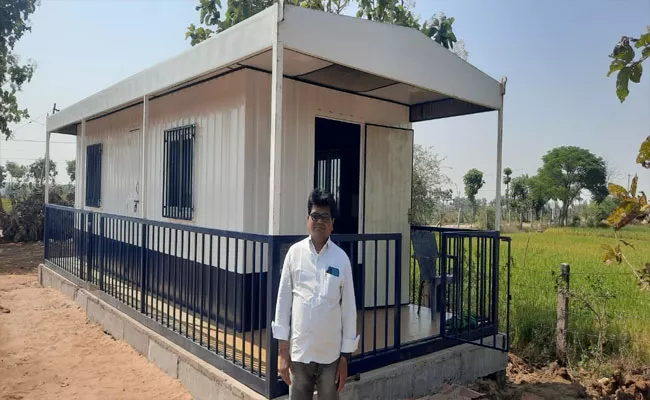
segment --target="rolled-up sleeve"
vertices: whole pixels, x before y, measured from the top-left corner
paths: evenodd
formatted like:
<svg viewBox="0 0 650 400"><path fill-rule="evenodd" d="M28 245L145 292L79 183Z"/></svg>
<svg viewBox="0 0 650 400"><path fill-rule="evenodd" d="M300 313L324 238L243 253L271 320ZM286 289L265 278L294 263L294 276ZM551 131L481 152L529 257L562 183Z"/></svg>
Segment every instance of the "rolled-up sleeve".
<svg viewBox="0 0 650 400"><path fill-rule="evenodd" d="M275 319L272 324L273 337L278 340L289 340L290 332L292 300L291 260L292 256L290 251L285 258L281 274L278 294L275 312Z"/></svg>
<svg viewBox="0 0 650 400"><path fill-rule="evenodd" d="M356 332L357 324L357 319L356 304L353 281L351 267L349 261L344 269L344 278L343 283L341 304L342 328L342 334L341 353L352 353L356 351L358 346L359 337Z"/></svg>

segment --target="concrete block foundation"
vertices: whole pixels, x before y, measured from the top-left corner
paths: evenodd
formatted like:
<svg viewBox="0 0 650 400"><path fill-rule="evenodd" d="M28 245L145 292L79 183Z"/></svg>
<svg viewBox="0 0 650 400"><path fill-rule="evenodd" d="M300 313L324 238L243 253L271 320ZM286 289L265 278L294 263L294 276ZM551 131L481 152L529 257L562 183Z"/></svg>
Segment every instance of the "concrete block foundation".
<svg viewBox="0 0 650 400"><path fill-rule="evenodd" d="M55 267L39 265L38 276L41 285L57 289L80 305L85 310L90 321L100 324L107 333L118 339L126 341L139 353L146 357L171 377L178 379L185 385L195 399L202 400L225 399L260 400L264 397L215 367L138 322L98 297L97 289L85 285L83 281L78 285L57 272ZM442 390L445 384L465 384L480 378L505 371L507 363L507 353L470 344L463 344L417 358L390 365L361 375L360 380L348 382L341 396L342 400L363 399L396 399L415 398L436 393ZM491 339L485 339L487 345ZM497 340L503 339L498 335Z"/></svg>

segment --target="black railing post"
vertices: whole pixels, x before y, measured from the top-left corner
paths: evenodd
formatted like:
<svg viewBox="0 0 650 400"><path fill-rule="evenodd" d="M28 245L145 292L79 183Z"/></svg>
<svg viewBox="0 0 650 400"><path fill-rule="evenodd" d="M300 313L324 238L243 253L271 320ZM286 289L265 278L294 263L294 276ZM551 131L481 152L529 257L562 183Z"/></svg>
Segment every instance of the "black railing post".
<svg viewBox="0 0 650 400"><path fill-rule="evenodd" d="M140 312L147 316L146 302L147 298L146 290L147 262L147 248L148 244L147 237L147 230L148 226L142 222L141 227L141 277L140 288L141 292L140 303Z"/></svg>
<svg viewBox="0 0 650 400"><path fill-rule="evenodd" d="M74 233L75 224L76 220L75 216L76 212L73 212L73 240L75 248L75 252L78 254L79 264L79 273L78 277L82 280L85 280L84 272L85 270L85 258L87 251L86 235L85 233L87 228L86 223L86 214L82 212L79 213L80 219L81 219L79 233L77 234ZM79 248L78 250L77 245Z"/></svg>
<svg viewBox="0 0 650 400"><path fill-rule="evenodd" d="M278 358L278 343L273 337L271 324L274 318L275 304L278 290L281 265L279 260L280 256L280 248L281 241L274 236L271 236L269 242L269 250L267 280L267 301L266 338L267 345L266 362L266 387L267 397L270 399L274 398L277 392L278 368L277 362Z"/></svg>
<svg viewBox="0 0 650 400"><path fill-rule="evenodd" d="M447 296L447 274L448 258L447 237L444 232L440 232L440 243L441 253L440 262L441 284L441 294L440 296L441 300L438 305L438 310L430 310L434 312L440 311L440 335L443 336L446 334L446 318ZM455 275L453 279L458 279Z"/></svg>
<svg viewBox="0 0 650 400"><path fill-rule="evenodd" d="M43 235L44 249L44 259L49 261L49 231L48 231L51 224L49 222L50 214L48 211L49 206L45 205L44 210L44 227L43 231L44 231Z"/></svg>
<svg viewBox="0 0 650 400"><path fill-rule="evenodd" d="M499 263L500 257L500 234L497 230L493 236L493 261L492 278L493 282L492 295L492 311L494 323L494 335L498 334L499 330L499 320L498 316L499 308L498 302L499 298L499 271L500 267ZM493 344L496 346L496 336Z"/></svg>
<svg viewBox="0 0 650 400"><path fill-rule="evenodd" d="M101 291L105 291L104 284L105 257L106 248L105 250L105 221L104 217L100 215L99 220L100 224L99 225L99 253L100 257L99 274L99 287Z"/></svg>
<svg viewBox="0 0 650 400"><path fill-rule="evenodd" d="M91 282L93 281L93 271L94 267L93 263L94 257L93 259L94 250L93 246L94 218L94 214L90 212L87 216L87 225L86 238L85 242L87 246L86 252L87 260L86 281Z"/></svg>
<svg viewBox="0 0 650 400"><path fill-rule="evenodd" d="M401 325L401 275L402 271L401 256L402 247L404 239L400 233L399 239L395 244L395 305L394 348L399 350L401 339L401 331L400 333ZM388 297L385 301L388 302Z"/></svg>

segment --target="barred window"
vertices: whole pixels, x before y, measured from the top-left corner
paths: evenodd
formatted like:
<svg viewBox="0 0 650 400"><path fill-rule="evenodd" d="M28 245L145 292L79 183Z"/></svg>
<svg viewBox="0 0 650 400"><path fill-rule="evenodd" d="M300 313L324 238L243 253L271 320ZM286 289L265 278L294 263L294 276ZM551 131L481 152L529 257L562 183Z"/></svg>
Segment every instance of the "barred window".
<svg viewBox="0 0 650 400"><path fill-rule="evenodd" d="M195 129L195 125L190 125L167 130L164 132L164 167L165 165L163 188L163 217L178 219L189 220L193 219L193 178L194 168L193 164Z"/></svg>

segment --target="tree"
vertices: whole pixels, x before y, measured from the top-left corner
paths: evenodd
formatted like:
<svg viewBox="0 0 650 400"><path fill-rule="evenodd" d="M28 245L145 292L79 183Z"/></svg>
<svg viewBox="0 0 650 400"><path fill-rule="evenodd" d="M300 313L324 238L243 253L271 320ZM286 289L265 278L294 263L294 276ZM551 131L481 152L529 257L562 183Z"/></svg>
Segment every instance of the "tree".
<svg viewBox="0 0 650 400"><path fill-rule="evenodd" d="M21 65L19 57L14 52L15 45L25 33L31 30L29 23L29 17L35 10L38 0L4 0L0 14L0 136L7 138L11 137L12 132L9 126L29 117L28 110L19 108L16 94L21 91L24 84L30 82L36 65L32 63Z"/></svg>
<svg viewBox="0 0 650 400"><path fill-rule="evenodd" d="M603 159L594 155L588 150L573 146L563 146L551 150L542 158L543 165L538 172L539 184L548 198L561 201L560 223L566 226L568 215L568 210L584 189L589 191L595 201L599 202L607 196L606 177L606 166Z"/></svg>
<svg viewBox="0 0 650 400"><path fill-rule="evenodd" d="M0 189L4 188L5 184L5 181L7 177L6 169L4 166L0 165Z"/></svg>
<svg viewBox="0 0 650 400"><path fill-rule="evenodd" d="M506 187L506 208L508 212L510 211L509 196L510 192L509 194L510 183L512 180L512 172L511 168L507 167L503 170L504 177L503 175L503 183Z"/></svg>
<svg viewBox="0 0 650 400"><path fill-rule="evenodd" d="M622 104L629 94L629 82L639 83L642 75L642 63L650 57L650 26L647 26L647 32L640 35L638 39L626 36L622 36L620 40L609 56L612 60L610 64L609 72L607 74L608 77L617 71L616 84L616 94ZM636 55L635 48L639 50L640 54L639 58L635 60Z"/></svg>
<svg viewBox="0 0 650 400"><path fill-rule="evenodd" d="M6 164L6 169L11 178L11 183L14 184L19 183L25 176L27 172L27 168L23 165L19 165L14 162L8 161Z"/></svg>
<svg viewBox="0 0 650 400"><path fill-rule="evenodd" d="M43 186L45 182L45 158L39 158L33 163L28 167L28 172L29 176L38 187ZM54 182L54 179L58 173L55 163L49 163L49 177L52 182Z"/></svg>
<svg viewBox="0 0 650 400"><path fill-rule="evenodd" d="M200 23L206 27L198 27L193 24L189 25L186 32L186 39L190 39L191 46L193 46L211 37L213 33L219 33L240 22L256 14L273 5L278 0L228 0L228 5L223 19L221 19L221 0L200 0L200 4L194 8L200 12ZM341 13L349 3L350 0L286 0L286 3L303 7L328 11L328 12Z"/></svg>
<svg viewBox="0 0 650 400"><path fill-rule="evenodd" d="M357 17L387 23L415 28L447 49L452 49L457 40L453 30L454 17L449 18L443 13L433 16L422 24L419 22L419 18L414 14L415 1L409 2L402 0L358 0L358 6Z"/></svg>
<svg viewBox="0 0 650 400"><path fill-rule="evenodd" d="M465 193L470 202L472 206L473 221L476 215L476 196L478 192L486 182L483 179L483 172L473 168L467 172L463 179L465 187Z"/></svg>
<svg viewBox="0 0 650 400"><path fill-rule="evenodd" d="M526 211L531 208L531 204L529 183L529 179L528 175L522 175L512 179L512 202L511 207L519 214L520 224L520 229L523 228L523 222Z"/></svg>
<svg viewBox="0 0 650 400"><path fill-rule="evenodd" d="M6 170L4 166L0 165L0 189L3 189L5 185L6 175ZM4 207L2 200L2 196L0 194L0 215L4 215L5 212Z"/></svg>
<svg viewBox="0 0 650 400"><path fill-rule="evenodd" d="M452 195L451 190L446 187L451 181L441 170L443 160L429 148L416 144L414 146L413 167L412 190L412 205L410 217L411 223L424 225L431 224L434 220L437 212L445 201L451 201Z"/></svg>
<svg viewBox="0 0 650 400"><path fill-rule="evenodd" d="M548 192L545 188L542 180L537 176L532 176L534 177L529 177L527 182L529 190L530 204L535 214L535 218L538 219L540 218L540 214L544 209L550 199Z"/></svg>
<svg viewBox="0 0 650 400"><path fill-rule="evenodd" d="M76 160L71 160L66 162L66 172L68 175L71 182L73 183L75 182L76 174Z"/></svg>
<svg viewBox="0 0 650 400"><path fill-rule="evenodd" d="M422 24L414 13L415 1L396 0L284 0L288 4L340 14L354 1L358 4L357 17L387 23L410 27L420 30L425 35L456 54L464 60L468 59L468 53L462 40L457 40L453 30L454 18L441 13L433 16ZM213 33L218 33L262 11L277 2L277 0L228 0L228 5L223 20L221 16L222 0L200 0L200 4L194 8L200 12L200 24L204 26L189 25L185 35L193 46L211 37Z"/></svg>

